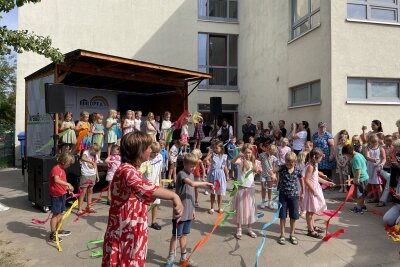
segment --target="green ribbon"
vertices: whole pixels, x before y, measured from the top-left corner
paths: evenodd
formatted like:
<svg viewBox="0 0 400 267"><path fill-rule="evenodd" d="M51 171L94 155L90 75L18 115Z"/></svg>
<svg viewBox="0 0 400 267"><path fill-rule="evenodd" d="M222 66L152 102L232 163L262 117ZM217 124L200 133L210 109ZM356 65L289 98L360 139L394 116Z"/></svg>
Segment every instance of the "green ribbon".
<svg viewBox="0 0 400 267"><path fill-rule="evenodd" d="M104 243L104 241L103 239L100 239L96 240L92 240L87 243L87 249L91 251L91 257L98 257L103 256L103 250L93 250L93 248L91 248L91 245L95 245L99 244Z"/></svg>
<svg viewBox="0 0 400 267"><path fill-rule="evenodd" d="M172 128L168 129L168 134L166 138L166 141L165 141L167 144L172 142L173 138L173 133L175 129L176 128L170 127Z"/></svg>
<svg viewBox="0 0 400 267"><path fill-rule="evenodd" d="M236 210L226 211L225 211L227 207L232 206L233 201L233 197L237 194L239 186L242 186L248 182L249 177L253 172L254 171L250 170L245 174L245 179L244 177L243 181L235 181L233 184L234 187L231 193L230 194L230 199L229 201L222 209L224 213L224 216L222 220L220 225L223 226L224 226L227 219L231 216L236 214Z"/></svg>

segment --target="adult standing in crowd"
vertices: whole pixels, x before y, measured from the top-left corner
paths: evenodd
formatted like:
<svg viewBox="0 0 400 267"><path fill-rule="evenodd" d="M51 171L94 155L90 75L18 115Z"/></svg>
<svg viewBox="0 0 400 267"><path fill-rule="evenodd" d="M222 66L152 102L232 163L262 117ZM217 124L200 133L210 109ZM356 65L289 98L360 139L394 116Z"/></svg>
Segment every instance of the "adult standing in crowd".
<svg viewBox="0 0 400 267"><path fill-rule="evenodd" d="M367 133L366 134L367 127L365 126L362 127L362 133L360 136L363 143L364 144L366 144L370 135L373 134L383 133L383 130L381 121L377 120L373 120L371 123L371 127L372 131L370 131Z"/></svg>
<svg viewBox="0 0 400 267"><path fill-rule="evenodd" d="M222 125L219 129L217 133L217 136L224 144L228 142L231 137L233 137L233 129L231 125L229 125L226 119L223 119L222 124Z"/></svg>
<svg viewBox="0 0 400 267"><path fill-rule="evenodd" d="M318 122L318 131L312 137L314 148L320 148L323 152L325 156L319 164L318 169L330 178L332 171L335 167L334 152L334 139L332 134L326 131L327 127L326 123L322 122Z"/></svg>
<svg viewBox="0 0 400 267"><path fill-rule="evenodd" d="M310 134L309 125L307 121L303 121L297 124L293 122L292 126L291 137L293 141L293 152L297 155L304 149L305 143L306 141L310 141Z"/></svg>
<svg viewBox="0 0 400 267"><path fill-rule="evenodd" d="M209 137L210 135L211 130L212 132L213 127L211 125L210 121L206 121L205 125L204 123L203 126L203 130L205 137Z"/></svg>
<svg viewBox="0 0 400 267"><path fill-rule="evenodd" d="M287 131L285 127L285 121L283 120L279 120L279 121L278 125L280 130L281 130L282 136L284 138L286 137Z"/></svg>
<svg viewBox="0 0 400 267"><path fill-rule="evenodd" d="M251 116L247 116L246 119L246 123L242 125L243 141L246 143L250 142L249 141L249 137L252 136L254 137L256 132L256 125L252 124L252 118Z"/></svg>
<svg viewBox="0 0 400 267"><path fill-rule="evenodd" d="M264 130L263 121L257 121L256 127L256 131L255 138L256 140L263 136L264 132Z"/></svg>

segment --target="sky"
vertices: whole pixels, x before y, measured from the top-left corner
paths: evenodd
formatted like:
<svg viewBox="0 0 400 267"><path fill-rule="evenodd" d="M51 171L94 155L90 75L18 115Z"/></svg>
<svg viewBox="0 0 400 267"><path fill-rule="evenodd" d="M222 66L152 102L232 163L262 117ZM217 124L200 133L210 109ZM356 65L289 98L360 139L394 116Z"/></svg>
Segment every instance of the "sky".
<svg viewBox="0 0 400 267"><path fill-rule="evenodd" d="M0 13L0 14L3 18L4 19L0 20L0 24L1 26L6 25L9 29L16 30L18 27L18 13L17 8L16 8L7 13Z"/></svg>

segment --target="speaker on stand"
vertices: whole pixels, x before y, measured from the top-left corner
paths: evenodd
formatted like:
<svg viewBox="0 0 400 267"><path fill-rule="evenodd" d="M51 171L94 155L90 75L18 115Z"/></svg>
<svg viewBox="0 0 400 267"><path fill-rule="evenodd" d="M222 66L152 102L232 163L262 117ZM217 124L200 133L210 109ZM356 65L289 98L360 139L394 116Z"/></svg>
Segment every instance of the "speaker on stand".
<svg viewBox="0 0 400 267"><path fill-rule="evenodd" d="M58 116L55 115L58 113L65 113L65 88L64 84L56 83L45 83L45 105L46 113L53 115L54 126L54 130L53 137L54 145L52 154L53 156L56 154L58 142Z"/></svg>
<svg viewBox="0 0 400 267"><path fill-rule="evenodd" d="M222 114L222 98L220 97L210 97L210 112L211 114L214 118L214 134L213 139L216 139L217 137L217 130L216 132L217 124L217 117Z"/></svg>

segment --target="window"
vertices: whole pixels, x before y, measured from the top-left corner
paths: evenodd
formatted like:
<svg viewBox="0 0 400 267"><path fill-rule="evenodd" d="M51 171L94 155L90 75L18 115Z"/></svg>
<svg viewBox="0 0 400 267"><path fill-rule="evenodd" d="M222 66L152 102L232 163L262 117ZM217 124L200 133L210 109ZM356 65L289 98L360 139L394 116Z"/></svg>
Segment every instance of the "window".
<svg viewBox="0 0 400 267"><path fill-rule="evenodd" d="M376 79L354 78L348 78L347 83L347 99L355 101L364 101L369 102L373 101L378 102L400 102L399 92L400 84L400 80Z"/></svg>
<svg viewBox="0 0 400 267"><path fill-rule="evenodd" d="M377 21L399 23L398 15L400 7L400 0L348 0L347 7L347 17L350 19Z"/></svg>
<svg viewBox="0 0 400 267"><path fill-rule="evenodd" d="M238 0L198 0L198 14L200 19L214 20L221 21L230 21L237 22L238 18Z"/></svg>
<svg viewBox="0 0 400 267"><path fill-rule="evenodd" d="M203 33L198 33L198 70L201 72L210 73L214 77L208 80L204 80L200 85L200 88L204 89L237 90L238 60L238 35L226 35Z"/></svg>
<svg viewBox="0 0 400 267"><path fill-rule="evenodd" d="M291 38L293 39L310 30L320 25L320 0L291 0L291 23L292 27L291 32Z"/></svg>
<svg viewBox="0 0 400 267"><path fill-rule="evenodd" d="M320 103L320 98L321 92L320 81L316 81L311 83L305 84L291 88L291 93L292 97L291 104L292 107L306 105L312 104L316 104Z"/></svg>

